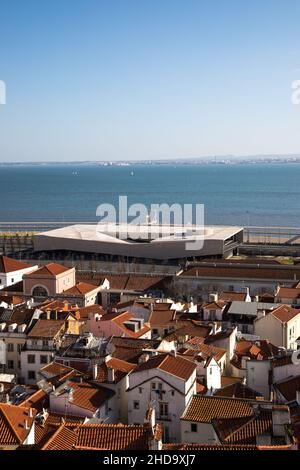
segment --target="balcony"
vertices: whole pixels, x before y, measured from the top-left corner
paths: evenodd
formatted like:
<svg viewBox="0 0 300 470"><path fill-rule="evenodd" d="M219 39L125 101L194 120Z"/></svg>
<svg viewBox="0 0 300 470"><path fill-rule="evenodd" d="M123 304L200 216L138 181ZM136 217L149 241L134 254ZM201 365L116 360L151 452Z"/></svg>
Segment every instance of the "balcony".
<svg viewBox="0 0 300 470"><path fill-rule="evenodd" d="M159 414L158 418L156 418L160 421L171 421L171 415L169 414Z"/></svg>

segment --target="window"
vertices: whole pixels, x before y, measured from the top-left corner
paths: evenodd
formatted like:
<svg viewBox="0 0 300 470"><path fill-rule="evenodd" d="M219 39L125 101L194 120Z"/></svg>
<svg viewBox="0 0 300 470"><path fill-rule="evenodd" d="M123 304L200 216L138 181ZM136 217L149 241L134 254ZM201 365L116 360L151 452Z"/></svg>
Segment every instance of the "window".
<svg viewBox="0 0 300 470"><path fill-rule="evenodd" d="M158 334L158 329L154 328L153 330L153 334L156 335Z"/></svg>
<svg viewBox="0 0 300 470"><path fill-rule="evenodd" d="M133 402L133 406L134 410L139 410L140 408L140 402L136 400Z"/></svg>
<svg viewBox="0 0 300 470"><path fill-rule="evenodd" d="M35 355L31 354L29 354L27 360L28 364L35 364Z"/></svg>
<svg viewBox="0 0 300 470"><path fill-rule="evenodd" d="M8 342L7 347L8 352L13 352L14 350L14 344L13 343L9 343Z"/></svg>
<svg viewBox="0 0 300 470"><path fill-rule="evenodd" d="M14 278L11 278L11 282L14 283Z"/></svg>
<svg viewBox="0 0 300 470"><path fill-rule="evenodd" d="M143 390L142 387L139 387L139 392L141 395Z"/></svg>
<svg viewBox="0 0 300 470"><path fill-rule="evenodd" d="M168 403L160 403L159 406L159 411L160 419L168 417L169 412Z"/></svg>
<svg viewBox="0 0 300 470"><path fill-rule="evenodd" d="M196 433L198 429L197 428L197 424L195 423L191 423L191 432L195 432Z"/></svg>
<svg viewBox="0 0 300 470"><path fill-rule="evenodd" d="M21 361L18 361L18 369L21 369Z"/></svg>
<svg viewBox="0 0 300 470"><path fill-rule="evenodd" d="M158 389L161 390L162 390L162 383L158 383Z"/></svg>
<svg viewBox="0 0 300 470"><path fill-rule="evenodd" d="M172 397L173 396L175 395L175 391L173 389L171 392Z"/></svg>
<svg viewBox="0 0 300 470"><path fill-rule="evenodd" d="M43 343L43 347L47 347L48 345L48 340L43 340L42 345Z"/></svg>
<svg viewBox="0 0 300 470"><path fill-rule="evenodd" d="M156 388L156 383L154 382L152 382L151 386L152 390L155 390Z"/></svg>
<svg viewBox="0 0 300 470"><path fill-rule="evenodd" d="M40 364L46 364L48 363L48 359L47 355L41 355L40 358Z"/></svg>
<svg viewBox="0 0 300 470"><path fill-rule="evenodd" d="M22 345L20 344L17 345L17 350L20 355L22 349Z"/></svg>
<svg viewBox="0 0 300 470"><path fill-rule="evenodd" d="M14 361L12 360L8 360L8 369L14 369Z"/></svg>
<svg viewBox="0 0 300 470"><path fill-rule="evenodd" d="M35 380L36 376L36 375L35 371L29 370L28 373L28 379L31 380Z"/></svg>

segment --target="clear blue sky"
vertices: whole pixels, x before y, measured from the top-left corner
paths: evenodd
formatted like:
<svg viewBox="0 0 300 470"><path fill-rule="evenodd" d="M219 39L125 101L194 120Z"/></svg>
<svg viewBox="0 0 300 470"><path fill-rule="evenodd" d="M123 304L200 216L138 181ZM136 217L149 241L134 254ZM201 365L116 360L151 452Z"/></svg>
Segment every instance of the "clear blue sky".
<svg viewBox="0 0 300 470"><path fill-rule="evenodd" d="M300 106L291 105L291 82L300 78L300 0L57 0L0 0L0 78L7 84L7 104L0 106L0 161L153 159L235 154L300 153Z"/></svg>

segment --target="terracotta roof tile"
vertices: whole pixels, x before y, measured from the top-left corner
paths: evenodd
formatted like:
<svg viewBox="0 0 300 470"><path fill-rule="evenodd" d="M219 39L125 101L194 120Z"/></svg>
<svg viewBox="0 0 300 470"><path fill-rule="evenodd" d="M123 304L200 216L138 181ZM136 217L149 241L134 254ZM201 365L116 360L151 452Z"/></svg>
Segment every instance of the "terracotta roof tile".
<svg viewBox="0 0 300 470"><path fill-rule="evenodd" d="M63 320L51 320L39 319L35 324L27 336L30 338L34 337L35 338L46 338L50 339L55 337L64 327L65 325L65 321Z"/></svg>
<svg viewBox="0 0 300 470"><path fill-rule="evenodd" d="M280 287L277 293L276 292L276 297L280 298L291 299L291 300L296 299L300 297L300 288L294 288Z"/></svg>
<svg viewBox="0 0 300 470"><path fill-rule="evenodd" d="M158 369L167 373L175 376L184 380L188 380L192 374L196 369L197 365L193 362L189 360L179 356L174 356L170 354L161 354L149 359L148 361L137 366L135 370L132 373L134 374L145 370L154 369Z"/></svg>
<svg viewBox="0 0 300 470"><path fill-rule="evenodd" d="M76 444L76 449L87 449L110 450L112 451L117 450L145 450L149 449L149 439L152 435L152 431L149 426L122 425L120 424L110 425L98 424L91 425L88 424L78 427L78 438Z"/></svg>
<svg viewBox="0 0 300 470"><path fill-rule="evenodd" d="M117 358L113 358L102 364L98 366L98 369L96 381L100 383L107 382L108 380L108 368L114 369L115 373L115 377L114 382L117 383L122 379L136 367L136 365Z"/></svg>
<svg viewBox="0 0 300 470"><path fill-rule="evenodd" d="M33 267L32 265L23 262L4 256L0 256L0 272L3 273L8 273Z"/></svg>
<svg viewBox="0 0 300 470"><path fill-rule="evenodd" d="M240 382L235 382L219 389L214 392L214 396L219 396L237 398L241 398L254 399L259 396L261 396L262 395L258 392L245 385Z"/></svg>
<svg viewBox="0 0 300 470"><path fill-rule="evenodd" d="M151 328L161 327L168 326L173 323L175 326L174 320L174 316L176 316L176 313L172 310L166 309L168 310L158 310L154 309L150 315L149 320L149 321Z"/></svg>
<svg viewBox="0 0 300 470"><path fill-rule="evenodd" d="M85 382L72 382L71 379L68 383L68 387L70 387L73 389L73 393L72 404L81 408L83 408L94 412L99 408L110 398L114 395L113 391L106 388L97 386L97 387ZM61 392L64 393L64 390Z"/></svg>
<svg viewBox="0 0 300 470"><path fill-rule="evenodd" d="M193 396L181 419L196 422L210 423L214 418L238 418L250 416L252 415L252 407L250 402L246 400L240 399L217 397L195 395L197 396Z"/></svg>
<svg viewBox="0 0 300 470"><path fill-rule="evenodd" d="M218 278L241 279L245 280L250 279L270 279L276 281L294 280L295 281L300 280L300 269L296 266L289 267L278 265L279 266L273 265L268 267L266 266L257 267L256 265L245 267L237 265L227 266L200 266L189 269L180 274L180 277Z"/></svg>
<svg viewBox="0 0 300 470"><path fill-rule="evenodd" d="M61 295L71 295L75 296L80 295L85 295L89 293L98 288L97 286L84 282L77 282L76 285L62 292Z"/></svg>
<svg viewBox="0 0 300 470"><path fill-rule="evenodd" d="M18 405L20 406L32 408L33 408L40 412L44 408L48 408L49 404L49 397L47 393L41 389L40 389L28 397Z"/></svg>
<svg viewBox="0 0 300 470"><path fill-rule="evenodd" d="M299 310L291 307L287 305L283 304L273 310L269 315L273 315L275 317L283 323L285 323L289 321L299 314Z"/></svg>
<svg viewBox="0 0 300 470"><path fill-rule="evenodd" d="M18 406L8 404L0 403L0 445L13 445L22 444L26 438L32 425L34 418L35 412L33 409L32 417L30 417L30 412L28 407ZM29 429L26 429L26 420L28 425Z"/></svg>
<svg viewBox="0 0 300 470"><path fill-rule="evenodd" d="M272 410L260 409L258 415L250 417L222 419L213 420L213 425L218 435L219 439L223 442L234 444L256 444L256 440L257 436L264 433L268 434L272 434Z"/></svg>
<svg viewBox="0 0 300 470"><path fill-rule="evenodd" d="M66 450L72 450L76 442L78 436L76 431L69 428L62 423L51 436L47 442L41 447L41 450L59 450L57 451Z"/></svg>
<svg viewBox="0 0 300 470"><path fill-rule="evenodd" d="M246 299L247 294L244 292L222 292L219 296L219 300L222 300L226 302L239 301L245 301Z"/></svg>
<svg viewBox="0 0 300 470"><path fill-rule="evenodd" d="M50 263L48 264L43 266L38 269L32 273L24 275L24 277L28 278L29 277L43 276L48 277L55 277L63 273L72 269L74 269L55 263Z"/></svg>

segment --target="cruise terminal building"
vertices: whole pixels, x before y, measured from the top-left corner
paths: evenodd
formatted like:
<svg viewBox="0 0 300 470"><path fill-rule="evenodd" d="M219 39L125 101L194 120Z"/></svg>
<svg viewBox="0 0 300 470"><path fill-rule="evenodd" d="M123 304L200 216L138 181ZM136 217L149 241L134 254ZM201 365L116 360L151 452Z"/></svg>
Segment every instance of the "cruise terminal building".
<svg viewBox="0 0 300 470"><path fill-rule="evenodd" d="M238 247L243 241L243 228L235 226L195 226L185 227L173 225L169 226L158 224L146 224L139 225L108 223L100 224L78 224L35 234L33 238L34 252L50 252L61 251L118 256L122 258L130 257L134 258L160 260L168 260L211 257L218 257L227 258L237 253Z"/></svg>

